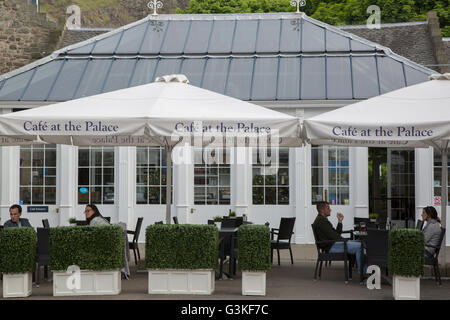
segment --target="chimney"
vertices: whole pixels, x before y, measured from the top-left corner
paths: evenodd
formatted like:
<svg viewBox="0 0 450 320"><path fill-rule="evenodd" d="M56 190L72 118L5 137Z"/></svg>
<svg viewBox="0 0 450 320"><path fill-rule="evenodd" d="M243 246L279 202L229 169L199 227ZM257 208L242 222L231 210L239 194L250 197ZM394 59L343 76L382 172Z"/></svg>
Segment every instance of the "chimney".
<svg viewBox="0 0 450 320"><path fill-rule="evenodd" d="M434 52L437 62L440 66L439 67L441 73L446 73L450 72L450 66L448 66L450 61L449 57L448 50L442 39L438 16L436 11L431 11L427 13L428 21L428 27L433 45Z"/></svg>

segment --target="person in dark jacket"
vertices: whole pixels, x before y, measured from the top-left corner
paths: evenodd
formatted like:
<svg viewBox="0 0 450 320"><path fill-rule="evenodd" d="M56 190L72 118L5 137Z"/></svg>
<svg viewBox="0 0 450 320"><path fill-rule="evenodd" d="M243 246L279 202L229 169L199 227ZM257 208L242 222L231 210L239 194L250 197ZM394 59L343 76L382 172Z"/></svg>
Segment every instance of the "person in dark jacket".
<svg viewBox="0 0 450 320"><path fill-rule="evenodd" d="M342 222L344 218L343 213L337 213L338 223L336 228L334 228L328 218L331 213L331 209L329 203L325 201L321 201L316 204L318 214L313 224L319 241L332 240L344 240L341 236L342 230ZM357 269L359 274L361 262L361 242L357 241L347 241L347 253L356 255ZM336 241L335 243L321 245L321 248L326 250L331 253L340 253L344 252L344 241ZM364 266L363 273L366 273L367 266Z"/></svg>
<svg viewBox="0 0 450 320"><path fill-rule="evenodd" d="M7 221L4 223L4 227L32 227L28 220L29 219L21 218L22 208L20 205L14 204L9 208L10 216L11 219Z"/></svg>

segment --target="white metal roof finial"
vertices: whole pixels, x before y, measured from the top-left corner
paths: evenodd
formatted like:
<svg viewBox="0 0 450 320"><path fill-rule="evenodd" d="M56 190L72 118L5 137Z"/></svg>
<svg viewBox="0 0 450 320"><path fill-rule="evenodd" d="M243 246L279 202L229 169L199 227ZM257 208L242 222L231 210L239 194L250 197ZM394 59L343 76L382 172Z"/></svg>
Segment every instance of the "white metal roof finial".
<svg viewBox="0 0 450 320"><path fill-rule="evenodd" d="M297 8L297 9L296 13L300 13L300 7L302 7L306 6L306 0L291 0L290 2L291 6L296 6Z"/></svg>
<svg viewBox="0 0 450 320"><path fill-rule="evenodd" d="M163 4L162 1L158 0L151 0L147 5L147 6L149 9L153 9L154 11L152 15L157 16L155 15L159 15L158 14L156 10L162 8Z"/></svg>

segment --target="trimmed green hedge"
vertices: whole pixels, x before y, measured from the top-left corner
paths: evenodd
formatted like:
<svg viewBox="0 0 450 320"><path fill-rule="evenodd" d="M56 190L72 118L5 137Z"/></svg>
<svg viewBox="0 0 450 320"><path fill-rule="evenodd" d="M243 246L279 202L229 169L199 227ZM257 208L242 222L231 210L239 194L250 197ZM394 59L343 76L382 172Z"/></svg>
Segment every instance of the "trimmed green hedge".
<svg viewBox="0 0 450 320"><path fill-rule="evenodd" d="M74 226L70 227L58 227L50 229L50 269L57 271L67 270L70 265L76 265L82 270L91 270L95 271L108 270L116 270L124 267L124 230L119 226Z"/></svg>
<svg viewBox="0 0 450 320"><path fill-rule="evenodd" d="M151 269L216 269L218 265L218 228L214 225L168 225L160 224L147 227L146 232L146 268Z"/></svg>
<svg viewBox="0 0 450 320"><path fill-rule="evenodd" d="M241 225L238 230L238 262L239 268L243 271L269 271L271 267L270 255L271 253L271 245L270 230L268 226L262 225Z"/></svg>
<svg viewBox="0 0 450 320"><path fill-rule="evenodd" d="M394 275L409 277L416 277L423 276L424 254L424 236L422 231L414 229L394 229L389 232L389 247L388 252L389 268L389 272Z"/></svg>
<svg viewBox="0 0 450 320"><path fill-rule="evenodd" d="M36 241L37 239L35 230L30 227L11 227L5 228L0 232L0 272L5 273L19 273L34 272L36 265Z"/></svg>

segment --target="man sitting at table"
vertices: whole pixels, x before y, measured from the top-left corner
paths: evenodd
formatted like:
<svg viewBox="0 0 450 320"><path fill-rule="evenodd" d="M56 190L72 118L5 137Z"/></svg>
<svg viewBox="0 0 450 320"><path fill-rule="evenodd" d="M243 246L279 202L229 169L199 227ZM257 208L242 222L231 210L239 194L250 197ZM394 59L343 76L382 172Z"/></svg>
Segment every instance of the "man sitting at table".
<svg viewBox="0 0 450 320"><path fill-rule="evenodd" d="M332 240L343 240L340 234L342 233L342 222L344 218L343 213L337 213L338 223L335 230L327 217L330 216L331 210L329 203L325 201L321 201L316 204L318 214L313 224L317 232L317 236L321 241ZM355 254L356 258L358 274L360 273L361 257L361 242L357 241L347 241L347 254ZM344 252L344 242L338 241L333 244L328 244L323 246L323 249L329 249L328 253L340 253ZM363 274L367 273L366 272L367 266L364 266Z"/></svg>
<svg viewBox="0 0 450 320"><path fill-rule="evenodd" d="M4 223L4 227L32 227L28 220L24 218L20 218L22 212L22 208L20 205L14 204L9 208L10 216L11 219L7 221Z"/></svg>

